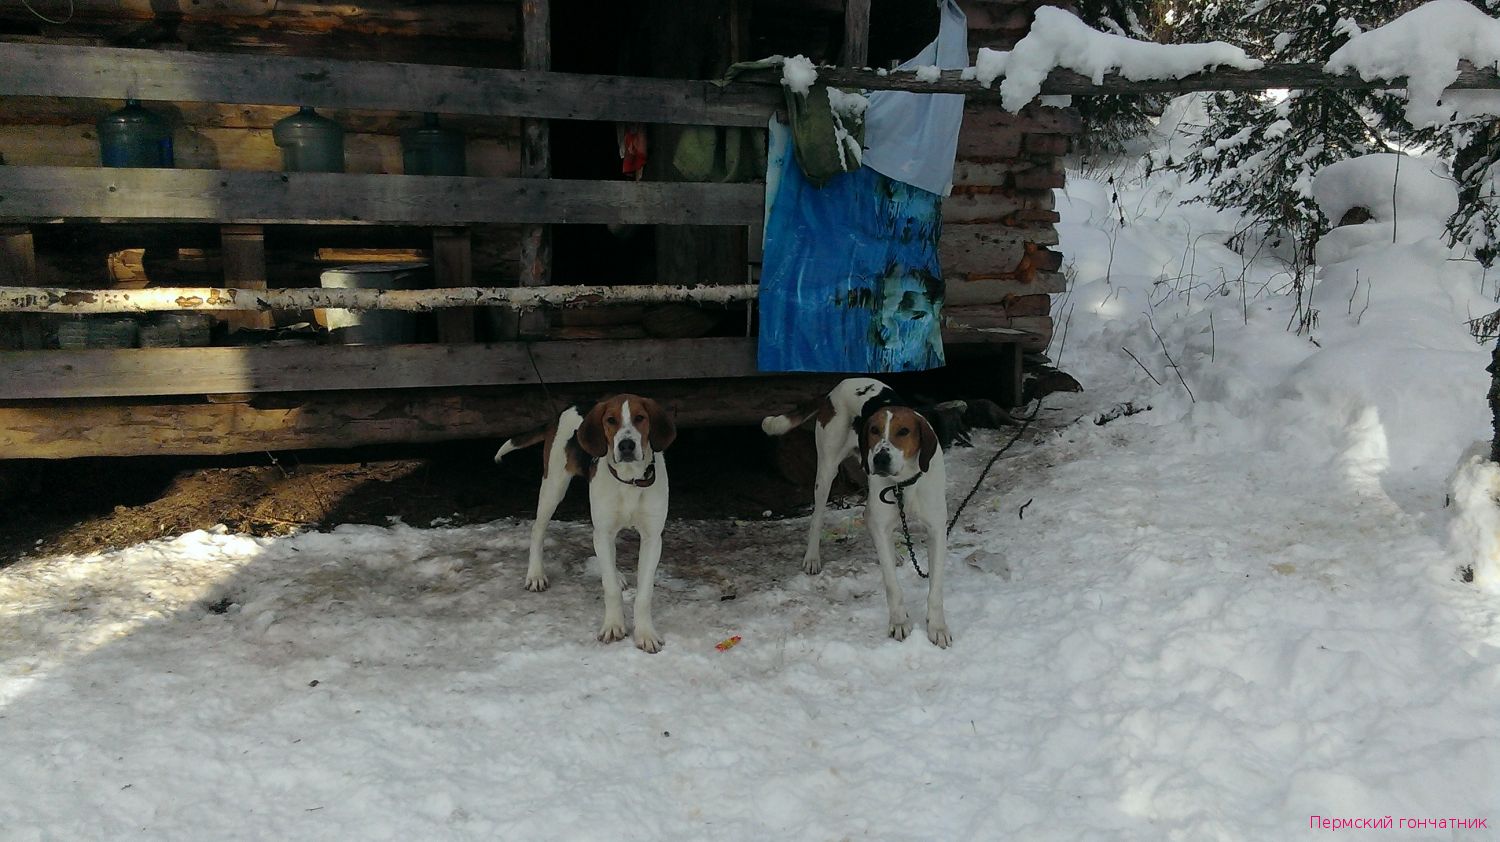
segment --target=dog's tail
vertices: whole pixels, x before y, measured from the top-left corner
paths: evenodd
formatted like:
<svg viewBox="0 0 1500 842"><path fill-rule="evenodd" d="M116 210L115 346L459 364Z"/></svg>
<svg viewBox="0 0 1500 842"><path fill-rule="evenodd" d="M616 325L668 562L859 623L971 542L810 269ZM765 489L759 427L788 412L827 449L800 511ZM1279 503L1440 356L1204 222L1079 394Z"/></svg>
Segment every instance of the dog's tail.
<svg viewBox="0 0 1500 842"><path fill-rule="evenodd" d="M540 443L545 437L548 427L544 425L537 428L506 440L500 447L494 457L494 462L498 464L505 456L511 452L529 447Z"/></svg>
<svg viewBox="0 0 1500 842"><path fill-rule="evenodd" d="M795 409L791 412L782 415L765 417L761 423L761 428L766 435L777 436L782 435L800 426L820 411L829 400L826 396Z"/></svg>

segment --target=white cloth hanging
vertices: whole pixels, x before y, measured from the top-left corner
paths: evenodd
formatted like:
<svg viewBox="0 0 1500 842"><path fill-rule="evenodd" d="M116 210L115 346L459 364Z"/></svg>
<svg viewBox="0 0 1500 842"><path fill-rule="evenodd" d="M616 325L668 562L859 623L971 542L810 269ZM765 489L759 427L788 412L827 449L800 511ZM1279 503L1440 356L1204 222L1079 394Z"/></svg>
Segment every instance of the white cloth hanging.
<svg viewBox="0 0 1500 842"><path fill-rule="evenodd" d="M865 141L867 149L863 157L863 164L888 177L943 196L950 194L958 138L963 116L964 96L960 94L927 94L897 91L876 91L868 94L869 105L865 118ZM940 22L937 39L897 69L907 70L934 65L942 69L962 69L968 67L967 30L966 17L955 0L939 0Z"/></svg>

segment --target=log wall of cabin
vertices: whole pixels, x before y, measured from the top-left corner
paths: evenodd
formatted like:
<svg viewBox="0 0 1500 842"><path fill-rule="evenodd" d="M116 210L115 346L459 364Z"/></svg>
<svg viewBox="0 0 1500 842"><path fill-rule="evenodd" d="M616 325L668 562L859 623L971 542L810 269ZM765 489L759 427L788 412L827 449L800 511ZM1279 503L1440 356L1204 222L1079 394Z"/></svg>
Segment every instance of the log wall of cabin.
<svg viewBox="0 0 1500 842"><path fill-rule="evenodd" d="M1016 115L1004 111L997 103L971 104L966 109L955 168L953 193L945 200L942 257L947 286L950 318L958 318L977 327L1011 327L1032 332L1037 338L1022 344L1031 349L1044 348L1052 332L1050 294L1063 292L1062 257L1057 250L1056 214L1053 189L1064 187L1063 157L1071 148L1072 139L1082 128L1075 110L1031 104ZM981 47L1008 51L1026 34L1039 0L959 0L968 20L971 63ZM1003 283L1009 292L998 296L985 289Z"/></svg>
<svg viewBox="0 0 1500 842"><path fill-rule="evenodd" d="M381 0L339 4L259 0L80 0L68 25L44 24L18 4L0 4L0 40L370 59L514 68L522 67L520 0L482 0L421 3ZM1062 290L1051 189L1063 185L1061 161L1079 124L1071 110L1032 106L1019 115L1006 114L994 103L969 106L960 140L953 193L945 202L942 248L951 316L977 328L1015 327L1050 336L1047 294ZM156 283L201 283L219 269L217 234L209 227L91 226L37 226L38 283L61 286L102 285L148 272ZM147 103L174 124L177 167L275 171L282 165L270 128L290 107ZM99 158L94 122L120 103L55 97L13 97L0 101L0 160L17 165L94 166ZM819 60L838 61L846 40L843 0L741 0L750 10L744 33L749 55L804 52ZM272 285L316 285L318 271L333 261L317 259L330 248L431 248L430 234L420 229L286 228L266 233ZM345 127L347 170L358 173L401 172L399 131L418 123L419 114L334 110L324 112ZM470 174L485 176L520 176L522 120L450 117L443 122L466 133ZM929 37L917 23L931 0L870 0L872 64L909 53ZM970 47L1010 48L1026 31L1035 2L960 0L968 16ZM475 282L502 286L518 281L521 226L476 226L473 261ZM611 322L636 321L638 312L572 313L565 317L579 339Z"/></svg>
<svg viewBox="0 0 1500 842"><path fill-rule="evenodd" d="M376 60L503 68L520 68L519 2L512 0L437 0L423 3L377 0L335 4L294 0L76 0L72 19L60 26L43 22L19 4L0 4L0 41ZM218 233L209 226L62 226L36 226L37 283L84 287L136 282L143 271L157 284L191 283L220 278ZM270 130L276 121L295 112L292 107L145 102L173 126L174 157L177 168L279 171L283 164ZM99 166L96 120L122 105L123 101L50 97L7 97L0 101L0 162L13 165ZM335 227L311 228L287 227L267 234L268 271L275 286L316 286L320 270L361 255L346 249L431 249L431 232L415 229L352 230ZM420 114L319 109L344 127L346 170L352 173L402 173L400 131L420 124ZM514 177L520 175L520 119L451 117L442 123L465 132L468 173L475 176ZM472 228L476 282L507 286L518 277L520 233L514 225L482 225Z"/></svg>

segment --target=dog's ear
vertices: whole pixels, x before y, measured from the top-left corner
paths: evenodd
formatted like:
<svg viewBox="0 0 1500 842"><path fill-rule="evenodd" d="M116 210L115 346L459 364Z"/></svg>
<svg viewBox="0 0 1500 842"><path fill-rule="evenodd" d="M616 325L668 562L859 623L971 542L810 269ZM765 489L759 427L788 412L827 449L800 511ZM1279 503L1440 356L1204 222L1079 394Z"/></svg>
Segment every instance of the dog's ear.
<svg viewBox="0 0 1500 842"><path fill-rule="evenodd" d="M609 443L604 428L603 419L608 402L600 401L586 414L582 423L576 432L575 437L580 447L591 456L596 459L604 457L609 449Z"/></svg>
<svg viewBox="0 0 1500 842"><path fill-rule="evenodd" d="M924 416L916 415L920 446L919 457L919 469L924 472L928 470L932 458L938 450L939 445L937 436L932 426Z"/></svg>
<svg viewBox="0 0 1500 842"><path fill-rule="evenodd" d="M862 414L854 420L854 428L860 456L861 470L870 471L868 458L869 452L869 435L868 430L870 422L870 415Z"/></svg>
<svg viewBox="0 0 1500 842"><path fill-rule="evenodd" d="M649 442L653 451L660 452L666 450L674 441L677 433L673 420L657 401L647 398L642 398L643 408L649 420Z"/></svg>

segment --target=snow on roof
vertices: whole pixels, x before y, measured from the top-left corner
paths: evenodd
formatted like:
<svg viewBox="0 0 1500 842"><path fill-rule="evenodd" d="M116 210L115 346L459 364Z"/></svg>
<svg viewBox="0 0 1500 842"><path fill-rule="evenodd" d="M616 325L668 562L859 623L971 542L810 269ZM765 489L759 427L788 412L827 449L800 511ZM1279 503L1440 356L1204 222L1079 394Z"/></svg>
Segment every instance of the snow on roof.
<svg viewBox="0 0 1500 842"><path fill-rule="evenodd" d="M966 74L988 87L1001 76L1002 105L1009 111L1018 111L1038 95L1043 81L1053 68L1065 68L1091 77L1097 85L1112 70L1129 80L1177 79L1223 65L1248 71L1261 68L1263 63L1247 56L1244 51L1225 42L1179 45L1163 45L1096 31L1072 13L1046 6L1037 9L1031 31L1009 52L980 48L974 71Z"/></svg>
<svg viewBox="0 0 1500 842"><path fill-rule="evenodd" d="M1458 62L1465 59L1479 66L1500 63L1500 22L1464 0L1433 0L1378 28L1355 36L1333 54L1323 69L1335 75L1354 70L1365 80L1407 77L1407 118L1417 125L1433 125L1454 114L1500 114L1500 95L1494 92L1444 91L1458 76Z"/></svg>

